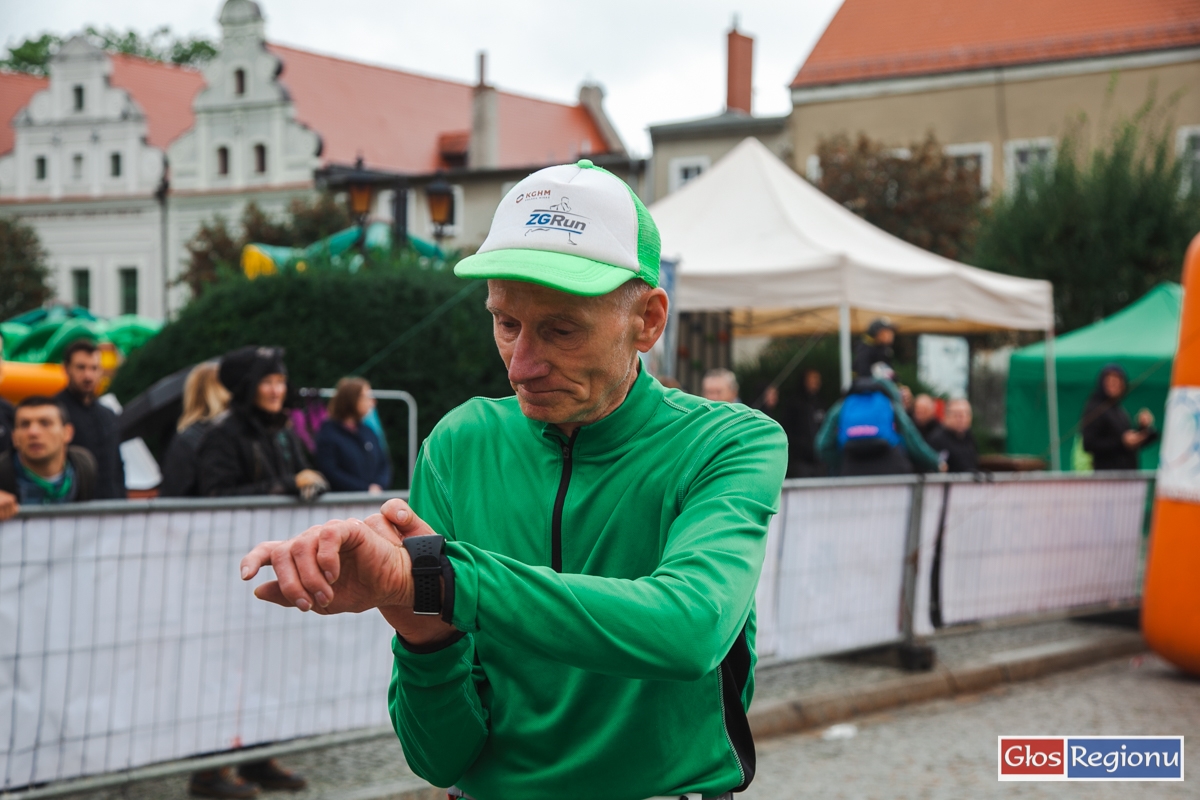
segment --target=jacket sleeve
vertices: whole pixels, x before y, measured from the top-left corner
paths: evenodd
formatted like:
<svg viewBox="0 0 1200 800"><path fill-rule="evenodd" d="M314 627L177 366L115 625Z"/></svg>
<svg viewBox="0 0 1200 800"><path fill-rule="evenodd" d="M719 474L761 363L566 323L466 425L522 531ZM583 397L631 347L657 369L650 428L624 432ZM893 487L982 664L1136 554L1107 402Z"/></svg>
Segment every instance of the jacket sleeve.
<svg viewBox="0 0 1200 800"><path fill-rule="evenodd" d="M673 500L678 507L659 565L650 575L634 580L555 572L551 567L533 566L470 544L451 541L446 547L455 571L454 626L463 631L484 631L501 645L592 672L648 680L696 681L720 665L749 616L765 552L767 524L776 510L786 466L786 440L780 427L763 416L740 417L703 445L700 462L682 482Z"/></svg>
<svg viewBox="0 0 1200 800"><path fill-rule="evenodd" d="M419 653L420 648L409 648L397 639L393 640L394 670L389 692L389 714L408 763L414 772L435 786L446 787L453 785L468 769L482 750L488 735L488 710L481 701L477 686L485 679L481 667L474 663L474 639L469 633L442 647ZM445 487L433 472L424 445L417 463L409 501L418 515L449 540L454 538L453 520Z"/></svg>
<svg viewBox="0 0 1200 800"><path fill-rule="evenodd" d="M159 488L159 497L179 497L186 496L190 487L194 487L196 478L196 455L188 452L186 447L180 438L184 434L180 432L175 435L167 448L162 465L162 481Z"/></svg>
<svg viewBox="0 0 1200 800"><path fill-rule="evenodd" d="M840 455L837 445L837 430L842 403L839 399L827 413L816 435L815 446L818 455L822 463L828 467L832 475L840 475Z"/></svg>

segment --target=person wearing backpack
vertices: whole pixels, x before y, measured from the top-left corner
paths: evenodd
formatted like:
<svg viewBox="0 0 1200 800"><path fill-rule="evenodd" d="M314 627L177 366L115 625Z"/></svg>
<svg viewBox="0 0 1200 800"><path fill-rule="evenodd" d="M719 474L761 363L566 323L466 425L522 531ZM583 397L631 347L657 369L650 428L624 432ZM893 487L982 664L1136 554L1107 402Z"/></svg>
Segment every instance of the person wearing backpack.
<svg viewBox="0 0 1200 800"><path fill-rule="evenodd" d="M878 377L862 377L855 379L845 397L836 403L827 415L816 437L816 449L832 475L844 476L902 474L938 471L943 468L936 453L928 446L904 410L899 391L886 370Z"/></svg>

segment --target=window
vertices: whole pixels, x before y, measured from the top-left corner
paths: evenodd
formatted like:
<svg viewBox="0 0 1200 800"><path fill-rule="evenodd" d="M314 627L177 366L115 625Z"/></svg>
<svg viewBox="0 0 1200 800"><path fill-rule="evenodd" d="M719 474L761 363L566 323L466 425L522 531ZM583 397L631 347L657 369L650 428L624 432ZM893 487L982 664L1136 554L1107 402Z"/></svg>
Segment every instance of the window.
<svg viewBox="0 0 1200 800"><path fill-rule="evenodd" d="M121 154L115 152L110 155L110 177L121 177Z"/></svg>
<svg viewBox="0 0 1200 800"><path fill-rule="evenodd" d="M265 174L267 169L267 155L266 146L262 144L256 144L254 147L254 152L255 172L258 174Z"/></svg>
<svg viewBox="0 0 1200 800"><path fill-rule="evenodd" d="M990 189L993 167L992 154L993 150L991 142L975 142L977 143L952 144L945 146L944 151L946 155L950 157L959 168L972 168L978 171L980 186L985 192Z"/></svg>
<svg viewBox="0 0 1200 800"><path fill-rule="evenodd" d="M235 93L237 96L241 96L245 94L245 71L239 68L235 70L234 75Z"/></svg>
<svg viewBox="0 0 1200 800"><path fill-rule="evenodd" d="M119 269L120 301L121 314L138 314L138 292L137 269L130 267Z"/></svg>
<svg viewBox="0 0 1200 800"><path fill-rule="evenodd" d="M229 151L227 147L222 146L217 149L217 174L222 176L229 175Z"/></svg>
<svg viewBox="0 0 1200 800"><path fill-rule="evenodd" d="M1183 161L1182 168L1183 173L1181 189L1185 194L1195 188L1200 189L1200 126L1187 126L1179 129L1177 136L1177 156Z"/></svg>
<svg viewBox="0 0 1200 800"><path fill-rule="evenodd" d="M35 176L37 181L44 181L47 177L47 159L43 156L38 156L35 160Z"/></svg>
<svg viewBox="0 0 1200 800"><path fill-rule="evenodd" d="M72 274L73 297L75 305L79 306L86 309L90 309L90 273L88 269L84 268L72 269Z"/></svg>
<svg viewBox="0 0 1200 800"><path fill-rule="evenodd" d="M1053 166L1056 140L1048 137L1010 141L1005 143L1005 167L1006 181L1010 189L1016 186L1022 177L1037 167L1049 168Z"/></svg>
<svg viewBox="0 0 1200 800"><path fill-rule="evenodd" d="M672 158L668 164L668 193L676 191L688 182L703 173L710 165L710 159L706 156Z"/></svg>
<svg viewBox="0 0 1200 800"><path fill-rule="evenodd" d="M73 104L75 112L82 112L84 109L84 98L85 100L84 87L81 85L75 85L73 88Z"/></svg>
<svg viewBox="0 0 1200 800"><path fill-rule="evenodd" d="M83 154L75 154L72 158L72 180L79 181L83 178Z"/></svg>

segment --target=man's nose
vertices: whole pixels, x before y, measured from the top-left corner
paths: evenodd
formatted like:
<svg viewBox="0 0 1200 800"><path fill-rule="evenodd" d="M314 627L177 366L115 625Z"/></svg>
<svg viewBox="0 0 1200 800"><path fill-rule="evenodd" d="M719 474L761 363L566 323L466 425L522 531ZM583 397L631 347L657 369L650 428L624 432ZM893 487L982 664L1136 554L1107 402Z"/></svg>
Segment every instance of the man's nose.
<svg viewBox="0 0 1200 800"><path fill-rule="evenodd" d="M511 383L522 383L545 377L550 373L550 365L545 359L538 344L533 337L522 331L518 336L508 368L508 377Z"/></svg>

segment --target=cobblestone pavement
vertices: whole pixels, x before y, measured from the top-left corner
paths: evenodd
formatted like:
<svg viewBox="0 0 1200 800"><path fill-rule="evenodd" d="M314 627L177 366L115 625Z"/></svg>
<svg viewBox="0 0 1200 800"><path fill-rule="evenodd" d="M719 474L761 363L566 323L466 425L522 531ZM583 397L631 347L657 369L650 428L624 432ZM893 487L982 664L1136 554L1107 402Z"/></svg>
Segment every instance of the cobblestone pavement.
<svg viewBox="0 0 1200 800"><path fill-rule="evenodd" d="M1025 683L1009 685L977 695L941 701L856 720L857 733L851 738L827 739L825 730L768 740L758 746L758 774L744 800L777 800L781 798L817 798L957 800L968 798L1197 798L1195 770L1183 783L1000 783L997 779L997 735L1005 734L1185 735L1185 747L1200 740L1200 681L1185 677L1152 655L1110 662Z"/></svg>
<svg viewBox="0 0 1200 800"><path fill-rule="evenodd" d="M288 766L302 771L310 781L309 789L295 794L263 794L263 799L278 798L282 800L384 800L427 785L408 770L397 739L387 736L375 740L287 756L281 759ZM831 692L855 688L908 674L886 663L886 658L858 655L761 666L756 675L756 704L808 692ZM1113 627L1064 620L942 636L934 642L939 663L951 667L983 660L995 654L1053 642L1100 636L1113 631ZM70 795L70 800L182 800L187 797L185 775L140 782L108 790ZM789 755L775 762L775 745L768 741L760 746L764 754L761 775L755 782L755 790L773 780L770 770L787 769ZM816 751L824 752L838 746L853 747L856 740L829 743L803 736L785 741L815 743ZM792 790L784 794L747 794L742 797L794 797ZM1098 732L1083 724L1070 731ZM991 732L993 753L996 733L1012 731ZM1022 796L1019 787L1012 796ZM951 701L949 708L960 707Z"/></svg>

